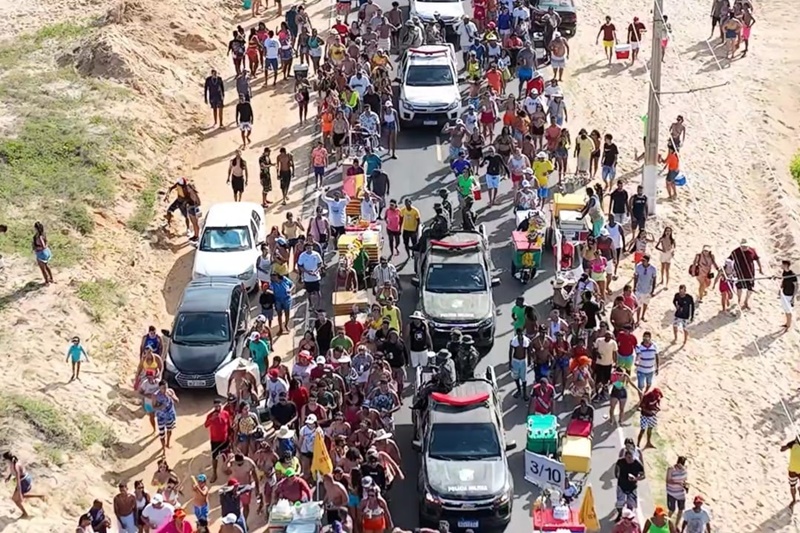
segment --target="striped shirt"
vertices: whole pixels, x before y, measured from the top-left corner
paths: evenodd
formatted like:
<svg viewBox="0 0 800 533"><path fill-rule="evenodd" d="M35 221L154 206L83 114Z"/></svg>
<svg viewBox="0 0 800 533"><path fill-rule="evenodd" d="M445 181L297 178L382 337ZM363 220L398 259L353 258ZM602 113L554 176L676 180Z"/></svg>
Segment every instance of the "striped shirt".
<svg viewBox="0 0 800 533"><path fill-rule="evenodd" d="M679 469L673 466L667 470L666 489L666 494L677 500L685 500L686 496L686 490L684 486L688 476L686 469Z"/></svg>
<svg viewBox="0 0 800 533"><path fill-rule="evenodd" d="M636 350L637 357L636 366L637 371L646 374L651 374L655 372L656 368L657 347L655 343L650 343L649 347L643 344L637 345Z"/></svg>

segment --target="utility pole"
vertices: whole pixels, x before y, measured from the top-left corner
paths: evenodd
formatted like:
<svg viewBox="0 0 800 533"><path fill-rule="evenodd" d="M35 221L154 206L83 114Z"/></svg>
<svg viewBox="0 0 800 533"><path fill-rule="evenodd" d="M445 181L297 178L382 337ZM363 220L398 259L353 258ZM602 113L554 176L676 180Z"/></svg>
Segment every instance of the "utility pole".
<svg viewBox="0 0 800 533"><path fill-rule="evenodd" d="M659 148L660 107L662 62L661 37L663 33L663 0L654 0L651 51L650 74L650 85L646 129L645 155L642 179L643 190L648 199L648 211L651 216L656 215L656 200L658 188L658 178L659 164L658 160Z"/></svg>

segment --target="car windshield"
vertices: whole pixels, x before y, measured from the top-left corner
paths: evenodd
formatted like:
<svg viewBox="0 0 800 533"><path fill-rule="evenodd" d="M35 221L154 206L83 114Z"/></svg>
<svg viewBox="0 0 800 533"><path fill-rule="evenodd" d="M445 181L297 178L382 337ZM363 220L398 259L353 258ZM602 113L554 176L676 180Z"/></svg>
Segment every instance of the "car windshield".
<svg viewBox="0 0 800 533"><path fill-rule="evenodd" d="M435 424L431 427L428 451L431 458L438 459L465 460L497 457L501 456L501 448L496 428L491 423L461 423L457 424Z"/></svg>
<svg viewBox="0 0 800 533"><path fill-rule="evenodd" d="M429 292L452 293L464 293L481 292L487 290L487 284L484 270L480 264L431 264L428 270L425 286L425 290Z"/></svg>
<svg viewBox="0 0 800 533"><path fill-rule="evenodd" d="M243 251L252 248L250 235L247 227L234 227L222 228L213 227L209 228L205 228L199 246L199 251L210 252L224 252Z"/></svg>
<svg viewBox="0 0 800 533"><path fill-rule="evenodd" d="M225 312L199 312L195 313L179 313L176 318L172 338L175 343L190 345L217 344L228 342L230 338L230 328L228 316Z"/></svg>
<svg viewBox="0 0 800 533"><path fill-rule="evenodd" d="M447 65L414 65L409 67L406 78L406 85L416 87L445 86L449 86L454 84L454 78L451 68Z"/></svg>

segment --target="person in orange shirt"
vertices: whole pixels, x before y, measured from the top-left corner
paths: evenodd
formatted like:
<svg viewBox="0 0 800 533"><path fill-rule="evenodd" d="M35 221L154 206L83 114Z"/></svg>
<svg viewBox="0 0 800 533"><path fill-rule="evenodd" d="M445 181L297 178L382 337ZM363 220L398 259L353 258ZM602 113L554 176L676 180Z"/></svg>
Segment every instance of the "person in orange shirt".
<svg viewBox="0 0 800 533"><path fill-rule="evenodd" d="M504 94L504 89L505 83L503 79L502 72L500 71L495 63L493 63L488 70L485 75L487 83L497 94Z"/></svg>
<svg viewBox="0 0 800 533"><path fill-rule="evenodd" d="M321 125L322 141L325 147L330 147L332 142L333 122L334 117L333 112L329 109L327 109L321 113Z"/></svg>
<svg viewBox="0 0 800 533"><path fill-rule="evenodd" d="M677 198L677 189L675 183L675 181L680 172L680 163L678 154L673 144L669 142L668 147L668 155L663 160L664 166L662 169L662 174L666 169L666 187L669 199L673 199Z"/></svg>

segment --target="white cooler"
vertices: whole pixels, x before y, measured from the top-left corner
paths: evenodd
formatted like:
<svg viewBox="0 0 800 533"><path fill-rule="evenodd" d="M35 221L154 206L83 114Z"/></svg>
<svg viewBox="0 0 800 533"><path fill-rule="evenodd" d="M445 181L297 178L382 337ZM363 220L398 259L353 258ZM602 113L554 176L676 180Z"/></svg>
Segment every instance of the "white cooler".
<svg viewBox="0 0 800 533"><path fill-rule="evenodd" d="M228 386L232 373L239 368L240 362L244 362L246 370L252 374L256 380L256 382L260 382L259 375L259 370L257 365L253 361L240 358L234 358L233 360L219 369L215 375L215 382L217 394L223 397L227 397Z"/></svg>

